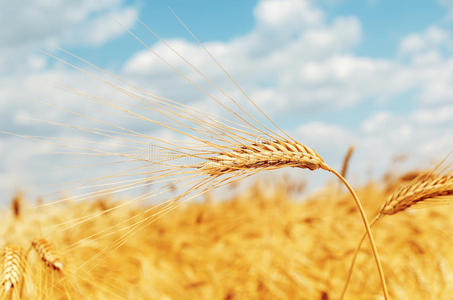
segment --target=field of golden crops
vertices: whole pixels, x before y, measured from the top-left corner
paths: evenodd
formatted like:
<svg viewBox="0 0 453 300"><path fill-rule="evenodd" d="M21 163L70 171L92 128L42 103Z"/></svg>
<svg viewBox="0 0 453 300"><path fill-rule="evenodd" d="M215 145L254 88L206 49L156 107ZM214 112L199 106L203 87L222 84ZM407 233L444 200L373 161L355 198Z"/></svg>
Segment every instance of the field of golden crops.
<svg viewBox="0 0 453 300"><path fill-rule="evenodd" d="M161 208L145 205L118 206L124 199L102 198L37 207L20 195L12 201L11 210L3 210L2 243L9 246L3 249L2 287L4 295L16 299L310 299L338 299L345 283L351 258L364 229L358 213L349 193L333 183L308 196L305 201L297 201L293 198L304 185L286 180L279 183L259 182L224 201L217 201L208 195L202 202L185 203L164 214L156 214ZM387 280L390 296L394 299L450 299L453 291L453 257L452 253L453 211L449 206L414 207L383 218L373 228ZM360 253L345 299L382 299L381 287L369 245L365 243ZM389 195L406 181L395 179L386 183L370 183L357 189L370 219L378 212Z"/></svg>

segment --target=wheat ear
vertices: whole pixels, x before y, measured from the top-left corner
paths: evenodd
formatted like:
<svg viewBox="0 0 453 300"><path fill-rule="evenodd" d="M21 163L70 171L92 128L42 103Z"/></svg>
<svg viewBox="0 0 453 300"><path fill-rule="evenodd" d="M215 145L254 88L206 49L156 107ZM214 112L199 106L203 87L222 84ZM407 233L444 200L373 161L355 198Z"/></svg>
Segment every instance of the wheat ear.
<svg viewBox="0 0 453 300"><path fill-rule="evenodd" d="M1 284L2 284L2 291L5 295L20 285L22 281L24 276L25 268L26 261L24 253L21 247L15 246L6 246L2 252L2 260L3 264Z"/></svg>
<svg viewBox="0 0 453 300"><path fill-rule="evenodd" d="M376 245L365 213L359 198L353 189L347 181L340 173L329 167L319 155L313 150L297 142L283 141L274 140L247 145L243 145L226 152L219 152L219 154L206 159L209 161L197 165L201 172L211 176L219 176L241 170L254 169L273 169L285 167L295 167L313 170L323 169L332 173L345 185L351 194L359 211L369 239L378 271L385 299L389 299L383 270Z"/></svg>
<svg viewBox="0 0 453 300"><path fill-rule="evenodd" d="M329 168L318 154L313 150L299 143L287 141L276 141L267 141L245 145L240 145L230 151L221 152L211 157L207 158L207 161L198 165L199 171L207 175L214 176L218 176L235 172L239 170L260 169L275 169L285 167L293 167L306 168L311 170L315 170L320 168L328 170Z"/></svg>
<svg viewBox="0 0 453 300"><path fill-rule="evenodd" d="M58 271L62 271L63 269L63 265L62 260L58 254L56 253L55 248L52 244L45 239L44 238L40 238L32 241L32 247L40 257L43 262L48 266Z"/></svg>
<svg viewBox="0 0 453 300"><path fill-rule="evenodd" d="M11 210L15 218L19 218L21 215L22 208L23 202L23 194L19 192L12 198L11 205Z"/></svg>
<svg viewBox="0 0 453 300"><path fill-rule="evenodd" d="M404 186L395 193L390 196L382 208L379 214L382 215L392 215L405 210L408 208L424 201L443 200L453 197L453 175L426 176L422 176L421 180L417 180L415 183Z"/></svg>
<svg viewBox="0 0 453 300"><path fill-rule="evenodd" d="M442 162L429 172L418 172L418 176L416 176L410 184L404 185L390 195L376 216L370 224L373 225L385 215L394 215L422 202L431 201L443 201L453 199L453 170L450 165L440 170L443 162ZM356 260L365 237L365 234L364 234L355 250L348 273L345 285L342 292L340 299L343 299L348 287Z"/></svg>
<svg viewBox="0 0 453 300"><path fill-rule="evenodd" d="M347 173L351 157L355 150L355 148L352 144L348 149L348 150L343 160L343 162L341 172L340 174L344 177L346 178Z"/></svg>

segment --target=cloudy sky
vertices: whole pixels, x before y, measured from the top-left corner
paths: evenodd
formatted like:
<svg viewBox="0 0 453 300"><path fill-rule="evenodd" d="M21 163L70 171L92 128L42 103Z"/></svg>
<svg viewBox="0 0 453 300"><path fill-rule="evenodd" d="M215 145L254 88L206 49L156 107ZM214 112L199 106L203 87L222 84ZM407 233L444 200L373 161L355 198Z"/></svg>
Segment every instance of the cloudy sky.
<svg viewBox="0 0 453 300"><path fill-rule="evenodd" d="M453 148L453 1L324 0L198 1L171 0L150 2L113 0L87 1L40 0L36 1L2 1L0 8L0 129L14 134L66 138L74 148L79 137L65 126L53 126L37 119L77 126L87 125L90 116L160 136L160 130L126 118L119 119L107 109L68 92L61 86L85 90L90 94L99 93L105 98L120 98L117 91L107 88L85 73L59 62L41 51L74 60L56 49L64 48L154 93L193 105L211 108L210 100L183 80L127 32L130 28L155 51L166 58L176 67L203 84L198 76L141 25L141 20L229 93L239 97L239 93L179 23L168 7L173 9L249 94L274 120L299 141L314 148L333 166L338 166L349 145L356 145L352 174L356 182L372 177L377 178L388 169L395 156L408 155L407 166L426 166L426 162L447 155ZM60 150L47 139L34 139L0 134L0 196L6 200L19 188L33 194L46 193L63 181L91 171L79 166L101 164L103 159L93 158L82 163L73 157L52 155Z"/></svg>

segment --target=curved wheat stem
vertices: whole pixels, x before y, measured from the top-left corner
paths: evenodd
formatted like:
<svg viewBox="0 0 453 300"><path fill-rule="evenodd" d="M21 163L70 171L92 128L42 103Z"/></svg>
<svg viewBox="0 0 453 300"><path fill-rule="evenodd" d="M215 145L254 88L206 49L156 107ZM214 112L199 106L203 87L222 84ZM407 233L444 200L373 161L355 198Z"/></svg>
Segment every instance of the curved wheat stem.
<svg viewBox="0 0 453 300"><path fill-rule="evenodd" d="M363 208L359 199L355 192L343 176L331 168L329 171L333 173L343 182L350 192L354 199L355 203L359 210L363 222L366 229L366 234L368 236L378 271L384 296L386 300L390 299L387 288L384 273L377 249L371 230L370 224L369 224Z"/></svg>
<svg viewBox="0 0 453 300"><path fill-rule="evenodd" d="M58 254L57 254L53 245L45 239L44 238L40 238L32 241L32 247L37 253L40 257L43 262L48 266L58 271L62 271L63 269L63 265L62 260Z"/></svg>
<svg viewBox="0 0 453 300"><path fill-rule="evenodd" d="M362 245L367 235L366 231L362 236L357 246L354 251L353 256L351 260L350 267L349 267L344 287L343 287L341 295L339 299L343 300L350 282L353 273L353 269ZM370 227L372 227L377 221L379 219L377 214L377 216L370 222Z"/></svg>
<svg viewBox="0 0 453 300"><path fill-rule="evenodd" d="M441 169L443 161L430 172L418 172L418 176L416 176L410 184L404 185L390 195L376 216L371 223L372 226L383 217L386 215L393 215L403 211L410 207L426 201L439 201L443 202L447 200L453 199L453 170L449 164L445 168ZM353 271L357 257L365 237L364 233L355 250L348 272L346 281L340 299L343 299L348 287Z"/></svg>
<svg viewBox="0 0 453 300"><path fill-rule="evenodd" d="M2 262L3 264L1 280L2 290L2 294L7 294L20 285L23 279L25 268L26 261L24 253L21 247L15 246L7 246L3 249L2 256Z"/></svg>

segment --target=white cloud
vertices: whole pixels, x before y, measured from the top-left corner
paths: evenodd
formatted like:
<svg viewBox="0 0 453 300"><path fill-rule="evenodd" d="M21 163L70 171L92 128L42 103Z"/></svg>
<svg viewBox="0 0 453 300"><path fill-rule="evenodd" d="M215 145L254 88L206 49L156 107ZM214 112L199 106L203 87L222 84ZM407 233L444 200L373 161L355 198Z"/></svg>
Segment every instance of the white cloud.
<svg viewBox="0 0 453 300"><path fill-rule="evenodd" d="M125 6L121 0L108 0L94 1L84 0L75 2L67 1L32 1L24 5L23 1L7 1L3 3L0 12L0 27L5 29L0 31L0 38L2 45L0 52L1 56L6 59L0 59L0 74L9 74L13 72L24 72L23 60L30 56L34 56L38 50L60 46L69 46L73 45L84 46L98 46L109 40L122 34L134 24L138 14L134 7ZM123 25L118 25L115 21L119 22Z"/></svg>
<svg viewBox="0 0 453 300"><path fill-rule="evenodd" d="M56 46L70 47L75 45L96 47L122 34L134 24L137 16L137 10L120 0L78 1L38 0L25 3L21 1L4 1L0 10L0 39L2 45L0 51L0 128L5 131L10 131L20 134L55 136L69 134L69 130L62 127L49 126L44 123L37 123L31 118L68 123L74 125L81 124L80 118L63 111L36 101L59 102L63 108L77 113L84 113L94 110L88 101L82 102L79 98L63 93L59 93L55 85L64 82L73 87L78 85L102 92L99 84L80 73L63 68L60 64L49 64L49 58L37 52L41 49L47 49ZM58 168L52 166L56 161L41 159L44 153L50 154L58 149L44 142L33 141L2 135L0 141L4 146L0 150L5 158L0 166L2 182L0 189L1 193L21 187L30 187L52 182L58 182ZM44 167L40 162L47 161L48 165ZM120 22L123 25L117 25L116 21Z"/></svg>
<svg viewBox="0 0 453 300"><path fill-rule="evenodd" d="M311 65L325 64L334 55L345 55L360 41L361 31L359 21L353 17L338 17L330 23L321 22L322 17L311 26L293 28L292 35L279 34L287 30L277 26L264 31L260 22L264 22L269 5L274 5L274 1L263 1L255 11L259 20L254 30L244 36L228 42L207 42L206 46L212 53L233 75L246 89L252 95L262 95L264 89L267 96L273 93L277 96L272 102L259 98L254 98L258 103L266 105L266 109L270 111L288 109L288 105L296 105L296 108L303 108L317 101L333 105L344 106L344 100L352 104L357 98L352 90L342 99L331 97L344 95L337 85L351 78L356 67L365 68L365 60L357 62L351 58L338 58L322 70L320 76L325 76L327 82L332 83L332 87L322 86L323 82L318 82L316 87L312 81L303 76L305 69ZM150 85L171 87L173 82L182 82L175 73L150 51L143 50L132 57L124 66L124 71L129 75L142 78L142 82L154 82ZM172 46L216 82L227 85L225 76L198 45L187 41L177 39L168 41ZM196 79L197 85L206 81L161 43L157 43L152 49L181 71ZM295 9L313 10L313 14L318 14L313 5L302 1L279 1L283 6L281 14L289 13L285 7L296 5ZM275 38L271 36L273 30L280 35ZM288 18L300 20L291 14ZM155 84L157 80L162 84ZM371 60L368 64L374 64Z"/></svg>
<svg viewBox="0 0 453 300"><path fill-rule="evenodd" d="M229 41L207 41L206 46L265 111L269 112L277 122L286 120L287 115L298 115L302 124L305 117L316 115L315 119L322 119L323 113L348 115L348 110L358 104L371 107L363 115L355 116L354 124L340 125L328 120L306 123L292 130L303 143L314 148L334 165L339 163L347 147L356 143L358 160L366 162L360 171L363 175L368 167L382 170L385 162L394 154L410 152L415 157L442 156L452 149L453 110L451 105L453 97L453 42L450 31L440 26L431 26L420 32L409 35L401 41L395 57L380 59L354 54L363 34L359 19L354 16L345 16L329 19L313 0L262 0L255 9L255 27L248 33ZM21 132L27 129L28 116L94 128L103 127L109 123L143 132L155 132L155 126L120 113L107 105L120 102L130 104L133 100L86 75L57 64L50 64L47 58L34 54L35 49L53 45L97 46L120 35L135 22L137 11L118 0L84 1L72 4L65 1L39 1L22 8L10 1L0 12L0 25L10 29L0 32L0 38L8 47L0 49L0 93L0 115L5 126ZM157 57L148 51L144 50L133 54L120 71L120 76L156 94L199 106L210 112L221 112L211 99L179 76ZM198 44L181 39L171 39L169 43L230 95L245 105L246 100ZM33 161L35 148L8 139L8 147L2 146L4 157L8 157L4 170L14 178L31 181L43 171L36 166L34 170L27 169L27 162ZM156 43L151 47L201 88L220 99L225 99L221 93L162 43ZM57 92L53 83L62 83L71 87L88 91L108 100L106 106L84 98ZM47 133L62 137L76 134L68 128L32 127L33 134ZM30 99L59 103L67 110L100 119L104 124L34 102ZM105 137L90 135L94 141L103 141L108 149L119 149L123 146L113 143ZM410 104L405 112L391 111L392 104L397 107L400 100ZM139 105L131 107L154 118L157 114ZM11 19L19 8L21 13L16 20ZM29 179L19 175L30 171ZM125 26L111 25L117 20Z"/></svg>
<svg viewBox="0 0 453 300"><path fill-rule="evenodd" d="M428 168L433 160L438 161L446 156L453 148L453 134L451 130L453 121L451 117L451 105L440 109L426 110L421 109L411 114L400 114L389 111L378 111L363 121L360 128L347 128L340 125L323 122L308 123L299 127L295 135L300 141L316 150L330 165L339 167L346 148L350 145L356 145L354 160L362 162L353 166L353 180L357 183L365 183L369 178L363 176L372 170L376 179L391 168L395 171L392 160L395 155L403 154L409 156L404 168Z"/></svg>
<svg viewBox="0 0 453 300"><path fill-rule="evenodd" d="M94 18L84 24L84 28L79 30L78 35L74 34L71 37L71 41L78 40L79 42L84 42L88 45L99 46L111 39L122 35L125 31L133 26L137 18L137 11L133 8L119 8L103 14L101 17Z"/></svg>
<svg viewBox="0 0 453 300"><path fill-rule="evenodd" d="M436 108L431 109L423 108L425 109L420 109L416 111L412 114L412 119L417 122L421 124L447 124L453 122L453 105L449 104Z"/></svg>
<svg viewBox="0 0 453 300"><path fill-rule="evenodd" d="M425 50L439 47L439 46L447 44L451 44L451 35L445 30L441 28L435 26L431 26L421 33L414 33L409 35L402 40L400 44L400 51L403 53L416 53Z"/></svg>
<svg viewBox="0 0 453 300"><path fill-rule="evenodd" d="M90 35L90 31L86 31L87 28L82 25L86 22L96 23L96 20L103 20L107 21L106 17L111 16L113 12L119 12L122 8L122 3L118 0L113 0L91 1L86 0L77 2L59 1L36 1L30 2L25 5L21 2L11 1L4 2L0 11L0 24L2 28L9 28L0 32L0 40L9 47L14 48L24 45L28 47L39 44L42 48L43 44L57 42L76 42L73 38L74 35ZM112 24L105 24L102 26L107 26Z"/></svg>
<svg viewBox="0 0 453 300"><path fill-rule="evenodd" d="M278 0L265 0L258 3L258 4L254 11L255 16L257 20L258 26L262 26L271 31L277 31L281 34L294 32L305 26L311 26L320 24L323 19L323 13L309 1L305 0L286 0L282 1Z"/></svg>
<svg viewBox="0 0 453 300"><path fill-rule="evenodd" d="M332 157L333 160L337 160L339 155L341 156L344 149L350 145L355 143L356 136L344 128L338 125L321 122L313 122L302 125L297 128L295 133L302 143L314 148L325 156Z"/></svg>

